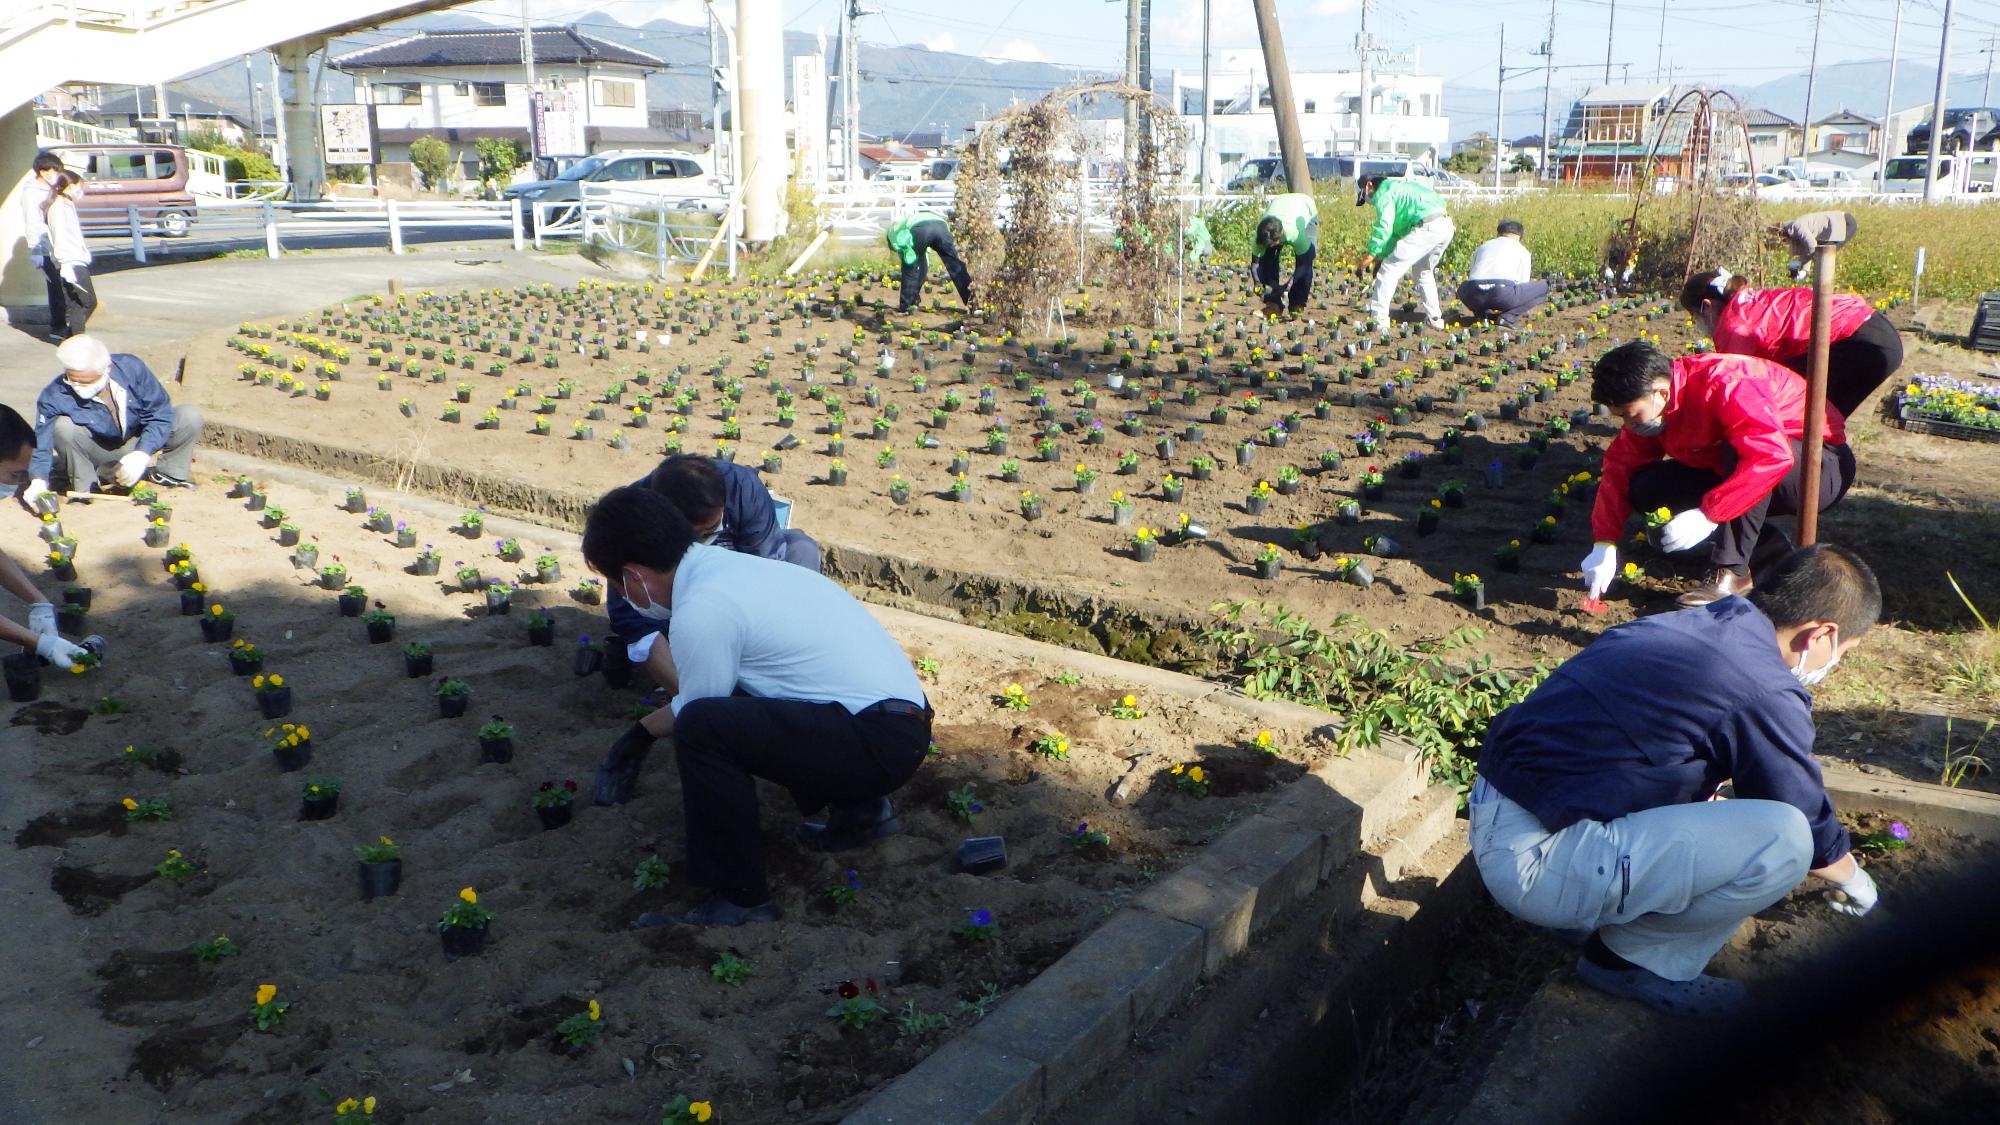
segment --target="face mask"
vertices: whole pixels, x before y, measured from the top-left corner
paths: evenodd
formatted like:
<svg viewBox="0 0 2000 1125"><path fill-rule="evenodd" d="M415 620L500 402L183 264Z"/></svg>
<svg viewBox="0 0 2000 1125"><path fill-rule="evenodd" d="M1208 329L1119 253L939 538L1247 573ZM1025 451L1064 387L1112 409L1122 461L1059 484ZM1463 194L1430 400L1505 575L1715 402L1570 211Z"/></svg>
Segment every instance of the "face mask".
<svg viewBox="0 0 2000 1125"><path fill-rule="evenodd" d="M1798 664L1791 669L1794 676L1802 685L1810 688L1820 683L1839 663L1840 656L1836 633L1832 655L1826 663L1820 667L1809 671L1804 667L1810 650L1801 653Z"/></svg>
<svg viewBox="0 0 2000 1125"><path fill-rule="evenodd" d="M1640 423L1629 422L1625 424L1624 428L1635 435L1647 437L1654 437L1663 433L1666 427L1665 415L1667 403L1662 395L1662 409L1660 414L1655 416L1651 421Z"/></svg>
<svg viewBox="0 0 2000 1125"><path fill-rule="evenodd" d="M94 399L103 389L108 380L101 379L89 385L81 385L73 381L65 380L72 391L86 401Z"/></svg>
<svg viewBox="0 0 2000 1125"><path fill-rule="evenodd" d="M714 544L719 537L722 529L719 527L715 530L697 540L700 545L709 546Z"/></svg>
<svg viewBox="0 0 2000 1125"><path fill-rule="evenodd" d="M644 583L629 576L624 579L624 586L628 602L637 613L650 620L659 621L671 620L671 612L669 608L650 601L651 595L647 590L648 604L642 606L629 596L635 588L645 590Z"/></svg>

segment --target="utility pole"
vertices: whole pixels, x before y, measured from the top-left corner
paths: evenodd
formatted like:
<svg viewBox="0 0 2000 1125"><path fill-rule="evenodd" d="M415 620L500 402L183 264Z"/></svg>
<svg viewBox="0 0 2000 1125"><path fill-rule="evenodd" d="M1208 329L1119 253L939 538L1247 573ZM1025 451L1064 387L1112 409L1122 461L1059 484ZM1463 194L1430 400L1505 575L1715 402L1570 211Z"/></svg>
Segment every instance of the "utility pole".
<svg viewBox="0 0 2000 1125"><path fill-rule="evenodd" d="M1954 0L1944 0L1939 54L1928 147L1923 202L1929 204L1935 201L1937 174L1944 124L1948 77L1949 49Z"/></svg>
<svg viewBox="0 0 2000 1125"><path fill-rule="evenodd" d="M1893 118L1896 75L1899 59L1902 0L1895 0L1895 13L1884 107L1878 138L1878 157L1877 190L1881 190L1886 180L1886 167L1891 155L1891 123Z"/></svg>
<svg viewBox="0 0 2000 1125"><path fill-rule="evenodd" d="M1812 105L1816 82L1817 64L1817 53L1823 16L1824 0L1815 0L1813 34L1802 124L1801 159L1807 158L1812 150Z"/></svg>
<svg viewBox="0 0 2000 1125"><path fill-rule="evenodd" d="M529 111L529 154L531 159L540 157L542 146L535 106L537 80L532 28L529 16L528 0L522 0L521 23L521 49L524 72L525 98Z"/></svg>
<svg viewBox="0 0 2000 1125"><path fill-rule="evenodd" d="M1129 87L1137 87L1140 83L1140 30L1143 0L1127 0L1126 56L1124 82ZM1127 97L1124 101L1123 132L1123 153L1124 165L1128 175L1137 164L1137 133L1140 108L1134 99Z"/></svg>
<svg viewBox="0 0 2000 1125"><path fill-rule="evenodd" d="M1311 182L1300 133L1297 106L1293 96L1288 63L1275 10L1275 0L1252 0L1272 97L1274 114L1289 192L1311 193Z"/></svg>
<svg viewBox="0 0 2000 1125"><path fill-rule="evenodd" d="M259 102L255 77L253 60L251 54L245 52L243 59L246 71L246 84L249 96L249 112L250 142L248 147L253 149L257 147L260 128Z"/></svg>
<svg viewBox="0 0 2000 1125"><path fill-rule="evenodd" d="M1199 183L1204 206L1211 191L1211 127L1212 107L1210 45L1211 32L1212 0L1203 0L1202 45L1202 118L1200 147Z"/></svg>
<svg viewBox="0 0 2000 1125"><path fill-rule="evenodd" d="M1361 0L1360 29L1356 42L1359 59L1359 113L1358 118L1356 176L1360 176L1362 165L1371 150L1371 111L1373 78L1372 71L1372 42L1369 37L1368 22L1371 0Z"/></svg>
<svg viewBox="0 0 2000 1125"><path fill-rule="evenodd" d="M1656 58L1655 81L1660 80L1664 71L1664 44L1666 36L1668 7L1666 0L1662 0L1658 45L1656 51Z"/></svg>
<svg viewBox="0 0 2000 1125"><path fill-rule="evenodd" d="M1989 99L1993 67L1993 57L1996 39L1989 37L1988 44L1984 52L1987 56L1980 105L1985 106L1989 104Z"/></svg>
<svg viewBox="0 0 2000 1125"><path fill-rule="evenodd" d="M859 45L856 33L856 20L867 13L861 6L860 0L848 0L843 6L843 21L841 35L841 78L844 141L844 179L849 192L860 179L858 148L859 144Z"/></svg>
<svg viewBox="0 0 2000 1125"><path fill-rule="evenodd" d="M1542 143L1537 173L1538 178L1547 179L1551 146L1551 94L1553 70L1553 41L1556 24L1556 0L1550 0L1550 12L1547 36L1542 44L1539 54L1543 57L1544 69L1544 87L1542 103L1541 126Z"/></svg>
<svg viewBox="0 0 2000 1125"><path fill-rule="evenodd" d="M1505 59L1505 27L1503 22L1500 28L1498 50L1498 64L1496 70L1496 107L1495 128L1493 136L1493 186L1497 189L1501 187L1502 168L1501 163L1504 132L1504 83L1506 75Z"/></svg>
<svg viewBox="0 0 2000 1125"><path fill-rule="evenodd" d="M1604 83L1608 85L1611 80L1612 61L1615 30L1616 0L1610 0L1607 28L1607 43L1604 76Z"/></svg>

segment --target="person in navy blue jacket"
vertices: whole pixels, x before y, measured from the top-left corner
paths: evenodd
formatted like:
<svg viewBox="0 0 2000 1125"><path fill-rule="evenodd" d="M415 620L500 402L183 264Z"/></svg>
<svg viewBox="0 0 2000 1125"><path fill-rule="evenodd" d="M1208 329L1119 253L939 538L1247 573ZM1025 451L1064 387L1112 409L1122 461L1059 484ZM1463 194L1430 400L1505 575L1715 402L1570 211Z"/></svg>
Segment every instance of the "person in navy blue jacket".
<svg viewBox="0 0 2000 1125"><path fill-rule="evenodd" d="M771 495L756 470L724 460L679 453L664 460L646 477L632 483L659 493L675 505L692 525L698 543L795 564L817 572L820 568L820 548L804 531L779 527ZM615 589L607 595L607 614L613 630L634 663L645 663L657 684L671 693L678 681L665 647L653 644L662 631L658 623L639 614Z"/></svg>
<svg viewBox="0 0 2000 1125"><path fill-rule="evenodd" d="M1735 596L1617 626L1560 667L1526 699L1501 714L1489 728L1471 797L1470 845L1483 881L1501 907L1519 918L1585 939L1577 973L1587 984L1672 1014L1713 1015L1734 1008L1744 998L1741 983L1702 972L1743 921L1788 894L1810 873L1836 887L1826 900L1841 913L1860 916L1876 905L1877 887L1853 857L1812 753L1814 733L1809 692L1877 620L1882 597L1873 571L1852 552L1824 544L1796 550L1777 562L1749 600ZM1733 799L1709 801L1725 781L1733 784Z"/></svg>
<svg viewBox="0 0 2000 1125"><path fill-rule="evenodd" d="M58 468L71 489L86 491L103 482L129 489L147 477L167 487L192 487L192 460L202 425L201 411L192 405L174 405L161 383L138 356L111 353L98 339L86 335L72 337L57 347L56 358L66 372L49 383L37 398L35 428L36 444L29 468L30 481L19 496L30 507L48 490Z"/></svg>

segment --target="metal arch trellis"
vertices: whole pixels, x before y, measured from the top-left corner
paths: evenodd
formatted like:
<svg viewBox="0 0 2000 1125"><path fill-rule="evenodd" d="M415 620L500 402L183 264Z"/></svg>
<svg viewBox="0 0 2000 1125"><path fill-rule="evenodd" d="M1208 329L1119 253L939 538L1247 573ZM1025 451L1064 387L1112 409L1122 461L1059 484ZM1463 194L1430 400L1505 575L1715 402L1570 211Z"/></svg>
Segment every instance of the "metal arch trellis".
<svg viewBox="0 0 2000 1125"><path fill-rule="evenodd" d="M1711 202L1719 200L1727 191L1722 181L1729 170L1721 156L1726 151L1718 142L1718 133L1736 133L1748 173L1747 186L1752 212L1756 211L1755 190L1757 170L1745 112L1738 99L1728 91L1696 88L1685 92L1667 109L1648 149L1641 175L1633 185L1634 205L1625 229L1634 239L1632 254L1637 257L1637 239L1645 229L1641 222L1649 203L1660 205L1661 197L1649 189L1669 125L1690 101L1694 101L1683 149L1689 155L1683 175L1693 195L1686 233L1686 252L1680 265L1680 284L1684 284L1696 271L1697 264L1713 256L1714 248L1710 244ZM1761 283L1763 266L1761 254L1756 267ZM1717 102L1726 99L1727 108L1719 108Z"/></svg>

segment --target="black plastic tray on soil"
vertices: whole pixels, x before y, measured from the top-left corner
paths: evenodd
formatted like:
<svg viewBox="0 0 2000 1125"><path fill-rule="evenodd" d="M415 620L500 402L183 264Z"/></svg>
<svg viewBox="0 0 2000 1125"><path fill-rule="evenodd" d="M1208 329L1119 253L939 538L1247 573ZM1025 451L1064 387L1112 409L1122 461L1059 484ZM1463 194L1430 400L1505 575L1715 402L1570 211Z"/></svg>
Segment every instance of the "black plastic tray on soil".
<svg viewBox="0 0 2000 1125"><path fill-rule="evenodd" d="M1902 406L1893 411L1884 411L1886 420L1908 432L1933 435L1979 442L2000 443L2000 430L1990 430L1942 420L1923 417Z"/></svg>
<svg viewBox="0 0 2000 1125"><path fill-rule="evenodd" d="M2000 351L2000 292L1987 292L1980 297L1973 323L1967 342L1970 347L1984 351Z"/></svg>

